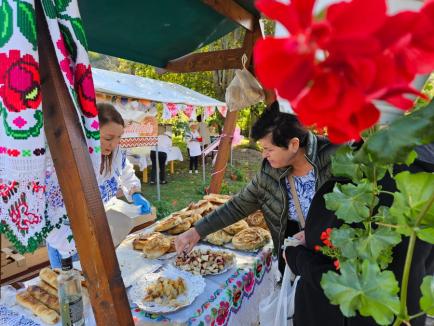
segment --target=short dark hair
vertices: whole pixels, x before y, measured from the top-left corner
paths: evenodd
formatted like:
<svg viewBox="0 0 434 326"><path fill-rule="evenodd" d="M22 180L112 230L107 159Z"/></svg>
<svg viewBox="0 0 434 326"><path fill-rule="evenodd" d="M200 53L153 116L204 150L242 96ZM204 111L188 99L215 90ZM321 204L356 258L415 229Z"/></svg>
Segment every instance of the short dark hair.
<svg viewBox="0 0 434 326"><path fill-rule="evenodd" d="M308 130L302 126L295 115L280 112L278 103L276 100L268 107L255 123L252 129L252 138L256 141L265 137L271 133L272 135L272 143L277 146L287 148L291 139L297 137L300 142L300 147L305 147L308 139Z"/></svg>
<svg viewBox="0 0 434 326"><path fill-rule="evenodd" d="M198 116L197 114L197 120L198 122L202 122L202 117L200 113Z"/></svg>

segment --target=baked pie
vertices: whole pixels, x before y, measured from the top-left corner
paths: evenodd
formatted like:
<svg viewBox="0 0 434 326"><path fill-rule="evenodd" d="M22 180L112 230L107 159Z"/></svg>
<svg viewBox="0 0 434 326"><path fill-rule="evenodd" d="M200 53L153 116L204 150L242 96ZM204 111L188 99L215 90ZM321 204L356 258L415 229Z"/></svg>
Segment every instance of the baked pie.
<svg viewBox="0 0 434 326"><path fill-rule="evenodd" d="M143 233L133 240L133 249L136 250L142 250L144 245L148 238L155 234L160 233L158 232L151 232L149 233Z"/></svg>
<svg viewBox="0 0 434 326"><path fill-rule="evenodd" d="M231 199L231 196L227 195L215 194L208 194L210 195L206 195L202 198L213 204L219 205L219 206L225 203L230 199Z"/></svg>
<svg viewBox="0 0 434 326"><path fill-rule="evenodd" d="M234 235L245 229L247 229L249 226L245 220L241 220L231 225L224 228L223 230L229 234L232 235Z"/></svg>
<svg viewBox="0 0 434 326"><path fill-rule="evenodd" d="M271 237L269 232L259 227L250 227L243 230L235 235L232 240L232 243L236 249L243 250L254 250L262 247L270 241Z"/></svg>
<svg viewBox="0 0 434 326"><path fill-rule="evenodd" d="M227 233L223 230L220 230L218 231L210 234L204 239L208 242L215 245L220 245L220 246L226 243L228 243L232 240L233 236Z"/></svg>
<svg viewBox="0 0 434 326"><path fill-rule="evenodd" d="M191 226L191 224L189 220L187 219L185 220L184 220L179 224L175 226L175 227L168 230L167 231L168 233L172 235L176 235L184 232L190 228Z"/></svg>
<svg viewBox="0 0 434 326"><path fill-rule="evenodd" d="M266 230L268 230L268 227L265 221L264 215L263 215L262 211L259 210L250 215L245 219L249 226L256 227L260 227Z"/></svg>
<svg viewBox="0 0 434 326"><path fill-rule="evenodd" d="M173 228L182 222L182 218L179 216L172 216L168 218L161 221L154 229L154 230L159 232L166 231L172 228Z"/></svg>
<svg viewBox="0 0 434 326"><path fill-rule="evenodd" d="M171 240L167 237L160 233L156 233L152 235L144 242L142 250L144 254L145 258L153 259L158 258L167 253L171 246Z"/></svg>

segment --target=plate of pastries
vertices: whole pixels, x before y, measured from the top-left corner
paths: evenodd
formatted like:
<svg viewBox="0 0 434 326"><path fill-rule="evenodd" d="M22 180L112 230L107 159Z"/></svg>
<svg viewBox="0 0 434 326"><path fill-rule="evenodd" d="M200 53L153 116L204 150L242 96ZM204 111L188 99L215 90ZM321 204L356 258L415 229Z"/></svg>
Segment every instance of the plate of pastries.
<svg viewBox="0 0 434 326"><path fill-rule="evenodd" d="M60 308L58 294L58 285L57 278L59 271L58 269L42 268L39 274L39 282L33 285L30 285L16 294L16 303L38 317L42 321L47 324L53 325L60 321ZM86 287L87 284L82 275L82 286Z"/></svg>
<svg viewBox="0 0 434 326"><path fill-rule="evenodd" d="M189 272L195 275L214 275L221 274L225 272L235 265L235 255L227 250L216 250L213 248L206 246L196 246L189 254L185 253L180 255L173 261L173 265L177 268L184 271Z"/></svg>
<svg viewBox="0 0 434 326"><path fill-rule="evenodd" d="M261 211L257 211L246 218L213 233L208 235L204 240L212 244L226 247L230 249L235 249L245 251L255 251L261 248L265 245L268 244L271 239L271 235L266 224L264 217Z"/></svg>
<svg viewBox="0 0 434 326"><path fill-rule="evenodd" d="M189 305L205 290L205 280L200 276L187 273L169 266L160 272L146 275L135 282L129 292L130 299L142 310L151 313L157 314L173 312Z"/></svg>

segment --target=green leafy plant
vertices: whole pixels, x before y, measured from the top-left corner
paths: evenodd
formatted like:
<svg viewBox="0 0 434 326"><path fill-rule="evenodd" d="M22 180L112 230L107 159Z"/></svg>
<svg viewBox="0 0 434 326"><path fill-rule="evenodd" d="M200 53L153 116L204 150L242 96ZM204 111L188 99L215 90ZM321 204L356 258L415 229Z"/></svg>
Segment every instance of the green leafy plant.
<svg viewBox="0 0 434 326"><path fill-rule="evenodd" d="M168 201L162 200L158 201L153 202L153 204L156 208L157 212L157 220L159 220L169 215L173 212L174 209L172 204Z"/></svg>
<svg viewBox="0 0 434 326"><path fill-rule="evenodd" d="M332 160L332 171L335 176L344 177L352 181L346 184L336 184L332 192L324 196L327 208L334 211L338 219L344 222L342 226L329 232L330 245L317 249L326 254L333 248L332 255L333 259L339 259L339 271L329 271L322 276L321 285L332 304L338 304L345 317L355 316L357 310L362 316L372 316L378 324L383 325L394 323L394 326L404 323L409 325L411 320L426 313L434 314L434 283L433 276L426 276L421 285L420 313L409 315L407 308L407 297L409 276L416 239L434 244L434 174L425 172L411 173L406 171L395 174L393 168L396 163L410 165L417 156L413 150L416 146L434 142L434 101L426 107L421 108L399 118L383 129L373 132L359 150L355 151L349 146L341 147ZM400 288L394 274L386 268L393 259L392 248L401 242L403 237L408 237L409 241ZM379 182L388 172L396 182L397 192L391 193L383 190ZM387 194L394 197L391 207L379 206L379 194Z"/></svg>

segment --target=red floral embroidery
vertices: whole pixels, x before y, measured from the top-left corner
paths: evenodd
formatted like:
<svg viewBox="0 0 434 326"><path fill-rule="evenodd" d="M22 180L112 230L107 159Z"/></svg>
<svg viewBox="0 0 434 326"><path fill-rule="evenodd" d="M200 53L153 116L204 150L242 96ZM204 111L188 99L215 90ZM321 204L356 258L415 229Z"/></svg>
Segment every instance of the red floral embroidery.
<svg viewBox="0 0 434 326"><path fill-rule="evenodd" d="M28 230L31 224L37 224L41 222L42 218L40 215L34 213L29 211L28 205L26 202L25 192L24 194L23 192L19 200L9 208L8 212L12 222L16 224L18 230L24 230L24 231Z"/></svg>
<svg viewBox="0 0 434 326"><path fill-rule="evenodd" d="M1 196L4 203L7 203L12 196L17 192L18 186L19 185L17 181L13 181L9 183L1 183L0 186L0 196Z"/></svg>
<svg viewBox="0 0 434 326"><path fill-rule="evenodd" d="M354 0L350 2L341 2L329 6L323 20L313 21L312 12L315 0L292 0L288 5L275 0L258 0L257 7L267 16L280 22L290 33L290 37L261 39L256 43L254 51L256 74L265 87L277 89L279 95L289 100L300 119L305 125L314 125L318 128L327 128L330 139L334 142L340 143L352 139L360 139L360 132L376 123L379 117L379 112L372 102L374 99L387 101L401 109L406 110L412 107L413 102L404 96L408 94L422 95L409 85L418 73L430 73L434 67L434 0L428 0L419 13L407 11L391 16L386 15L386 0Z"/></svg>
<svg viewBox="0 0 434 326"><path fill-rule="evenodd" d="M83 114L89 118L95 117L97 115L97 111L95 99L95 93L90 64L87 66L83 64L77 64L75 68L75 90L76 90Z"/></svg>
<svg viewBox="0 0 434 326"><path fill-rule="evenodd" d="M31 55L27 54L21 57L19 50L10 50L8 55L4 53L0 53L0 95L7 110L11 112L19 112L26 109L36 109L41 102L40 85L39 65Z"/></svg>
<svg viewBox="0 0 434 326"><path fill-rule="evenodd" d="M7 151L7 155L14 157L18 157L20 155L20 151L16 149L8 149Z"/></svg>
<svg viewBox="0 0 434 326"><path fill-rule="evenodd" d="M220 302L220 306L217 313L216 321L217 325L224 325L228 316L229 310L229 302L225 301L221 301L223 302Z"/></svg>
<svg viewBox="0 0 434 326"><path fill-rule="evenodd" d="M72 61L68 52L67 48L66 48L63 36L61 36L61 37L56 43L57 46L60 51L64 57L64 59L60 61L60 65L61 69L65 74L67 79L72 86L74 84L73 77L73 72Z"/></svg>

